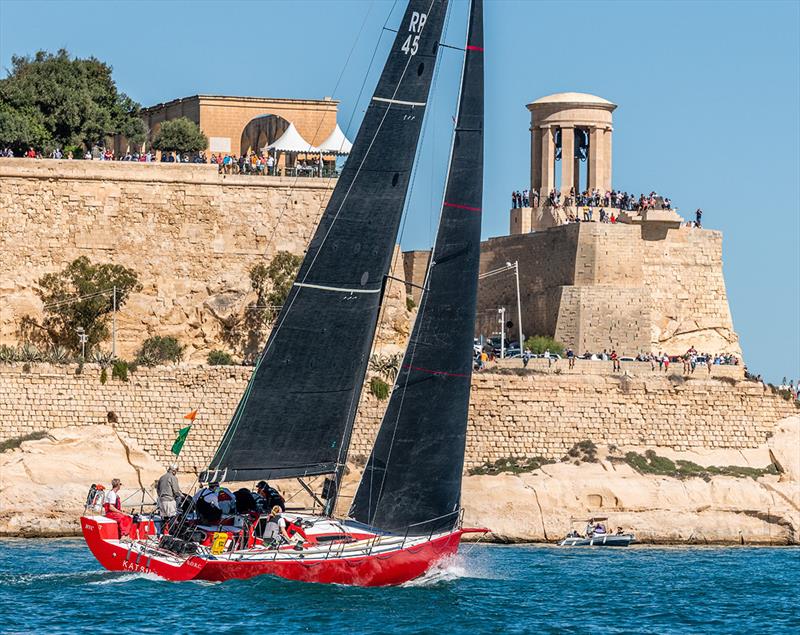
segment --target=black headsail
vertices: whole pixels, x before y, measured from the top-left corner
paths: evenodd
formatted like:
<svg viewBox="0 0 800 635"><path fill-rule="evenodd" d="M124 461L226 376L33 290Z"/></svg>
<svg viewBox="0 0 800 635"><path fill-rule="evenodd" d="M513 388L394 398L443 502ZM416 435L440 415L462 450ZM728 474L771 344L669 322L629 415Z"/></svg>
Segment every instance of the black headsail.
<svg viewBox="0 0 800 635"><path fill-rule="evenodd" d="M410 0L376 89L367 110L350 155L308 249L297 278L289 294L248 387L205 475L230 480L246 480L334 473L343 465L364 377L384 285L398 231L432 79L448 0Z"/></svg>
<svg viewBox="0 0 800 635"><path fill-rule="evenodd" d="M382 529L421 534L453 528L458 519L469 400L480 244L483 164L483 32L482 0L473 0L471 11L455 136L440 222L427 279L427 290L423 292L418 315L377 439L350 510L351 518Z"/></svg>

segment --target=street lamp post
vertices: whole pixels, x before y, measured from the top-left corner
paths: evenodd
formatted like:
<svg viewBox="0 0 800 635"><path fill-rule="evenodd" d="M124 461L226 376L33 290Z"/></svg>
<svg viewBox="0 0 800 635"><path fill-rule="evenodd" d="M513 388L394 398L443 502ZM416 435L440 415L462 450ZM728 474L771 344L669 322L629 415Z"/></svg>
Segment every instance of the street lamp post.
<svg viewBox="0 0 800 635"><path fill-rule="evenodd" d="M500 307L498 310L500 317L499 319L500 323L501 347L500 358L504 360L505 344L505 307Z"/></svg>
<svg viewBox="0 0 800 635"><path fill-rule="evenodd" d="M524 353L524 337L522 327L521 308L520 289L518 261L514 261L513 266L515 271L516 291L517 308L518 330L520 354ZM510 263L506 264L510 266Z"/></svg>
<svg viewBox="0 0 800 635"><path fill-rule="evenodd" d="M524 336L522 328L522 321L521 298L519 276L519 264L517 260L513 263L507 261L505 266L484 273L479 275L479 281L491 276L510 271L513 269L515 273L516 294L517 310L518 330L520 353L524 353Z"/></svg>
<svg viewBox="0 0 800 635"><path fill-rule="evenodd" d="M85 332L84 328L79 326L76 330L78 335L81 346L81 357L82 361L85 361L85 345L88 339L88 337Z"/></svg>

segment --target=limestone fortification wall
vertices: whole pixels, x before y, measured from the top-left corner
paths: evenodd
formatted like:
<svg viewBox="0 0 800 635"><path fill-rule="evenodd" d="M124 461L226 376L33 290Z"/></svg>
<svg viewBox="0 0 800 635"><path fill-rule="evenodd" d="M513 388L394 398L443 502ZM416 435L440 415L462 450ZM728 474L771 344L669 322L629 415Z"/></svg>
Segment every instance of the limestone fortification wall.
<svg viewBox="0 0 800 635"><path fill-rule="evenodd" d="M722 272L722 237L721 232L684 227L670 228L660 225L574 223L531 233L489 239L482 244L481 271L485 272L519 260L524 333L550 335L579 352L614 349L623 354L664 351L670 354L682 354L691 346L708 353L728 352L741 355L738 338L734 330ZM481 281L477 332L487 334L497 330L497 307L506 306L510 316L516 316L516 296L513 272Z"/></svg>
<svg viewBox="0 0 800 635"><path fill-rule="evenodd" d="M540 456L559 459L577 442L588 439L604 445L664 447L679 449L755 448L769 437L777 421L797 411L794 406L758 383L698 374L687 380L635 368L632 377L598 371L600 362L585 362L570 373L537 368L522 375L487 372L474 376L466 457L466 468L507 457ZM114 378L102 385L98 367L87 364L82 375L75 375L75 368L33 364L27 373L22 364L0 365L0 440L46 429L105 423L109 412L115 412L118 428L133 437L148 452L162 461L169 461L169 450L178 430L186 423L181 417L195 407L200 415L180 457L185 469L194 470L204 467L234 410L249 378L251 368L186 366L136 369L126 384ZM379 402L365 391L353 436L351 456L368 456L386 402Z"/></svg>
<svg viewBox="0 0 800 635"><path fill-rule="evenodd" d="M96 263L118 263L137 270L144 289L133 295L118 314L118 353L127 358L149 335L174 335L188 345L188 359L201 361L210 349L221 347L221 328L252 300L248 271L257 261L268 260L281 249L302 255L334 186L334 180L218 175L215 166L81 161L0 159L0 343L17 344L20 320L27 315L39 318L43 308L33 289L41 275L56 271L83 254Z"/></svg>

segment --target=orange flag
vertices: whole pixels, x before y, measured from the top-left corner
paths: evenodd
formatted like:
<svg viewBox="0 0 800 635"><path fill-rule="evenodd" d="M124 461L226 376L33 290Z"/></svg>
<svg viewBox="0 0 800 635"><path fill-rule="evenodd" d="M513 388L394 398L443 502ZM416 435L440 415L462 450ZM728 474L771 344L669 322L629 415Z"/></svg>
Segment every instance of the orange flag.
<svg viewBox="0 0 800 635"><path fill-rule="evenodd" d="M198 411L196 409L183 416L184 420L185 419L191 420L193 423L197 415Z"/></svg>

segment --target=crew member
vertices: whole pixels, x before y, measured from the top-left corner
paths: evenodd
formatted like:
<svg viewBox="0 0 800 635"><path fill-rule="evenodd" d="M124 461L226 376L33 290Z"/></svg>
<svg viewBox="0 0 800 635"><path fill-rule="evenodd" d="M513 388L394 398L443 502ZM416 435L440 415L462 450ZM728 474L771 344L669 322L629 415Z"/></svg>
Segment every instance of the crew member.
<svg viewBox="0 0 800 635"><path fill-rule="evenodd" d="M269 486L268 482L261 480L256 486L256 493L255 497L259 512L269 513L274 506L278 506L282 511L285 511L285 498L274 488Z"/></svg>
<svg viewBox="0 0 800 635"><path fill-rule="evenodd" d="M112 480L112 488L106 492L103 505L105 516L114 520L118 523L120 536L129 536L133 521L132 516L122 511L120 498L118 493L122 484L120 479L116 478Z"/></svg>
<svg viewBox="0 0 800 635"><path fill-rule="evenodd" d="M168 468L164 475L161 476L157 484L158 504L162 515L165 519L174 517L177 513L177 501L181 499L183 495L180 490L178 481L176 476L177 472L177 464L173 463Z"/></svg>
<svg viewBox="0 0 800 635"><path fill-rule="evenodd" d="M200 489L193 497L195 507L201 524L212 525L218 524L222 516L222 511L220 508L218 494L219 482L209 482L208 486Z"/></svg>

